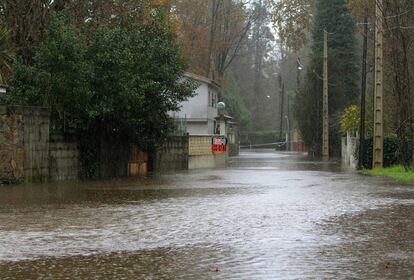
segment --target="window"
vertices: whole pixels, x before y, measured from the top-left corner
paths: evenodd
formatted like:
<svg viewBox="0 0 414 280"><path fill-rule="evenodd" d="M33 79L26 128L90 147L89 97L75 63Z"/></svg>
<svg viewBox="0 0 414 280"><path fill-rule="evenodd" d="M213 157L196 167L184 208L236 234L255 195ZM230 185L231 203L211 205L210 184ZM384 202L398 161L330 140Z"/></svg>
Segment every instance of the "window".
<svg viewBox="0 0 414 280"><path fill-rule="evenodd" d="M208 94L208 106L213 107L215 108L217 105L217 93L209 91Z"/></svg>

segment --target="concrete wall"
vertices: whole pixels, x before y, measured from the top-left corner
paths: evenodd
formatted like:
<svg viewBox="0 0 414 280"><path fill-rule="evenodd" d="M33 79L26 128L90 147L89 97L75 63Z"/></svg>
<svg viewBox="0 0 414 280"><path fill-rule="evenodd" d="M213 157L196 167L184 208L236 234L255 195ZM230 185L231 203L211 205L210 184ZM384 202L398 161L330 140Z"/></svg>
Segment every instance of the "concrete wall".
<svg viewBox="0 0 414 280"><path fill-rule="evenodd" d="M188 170L189 154L189 136L176 136L168 139L167 143L153 155L153 171L158 172L164 172L180 170Z"/></svg>
<svg viewBox="0 0 414 280"><path fill-rule="evenodd" d="M352 137L348 132L347 137L342 137L342 163L346 166L356 170L358 162L358 161L355 155L357 150L358 142L358 138L354 137Z"/></svg>
<svg viewBox="0 0 414 280"><path fill-rule="evenodd" d="M228 160L228 153L218 152L212 152L212 135L190 135L189 144L189 169L196 169L209 168L222 167L226 165Z"/></svg>
<svg viewBox="0 0 414 280"><path fill-rule="evenodd" d="M50 144L49 173L51 181L60 181L77 180L79 177L79 151L77 141L73 137L54 134L50 136Z"/></svg>
<svg viewBox="0 0 414 280"><path fill-rule="evenodd" d="M23 181L30 182L43 182L48 180L49 176L49 114L46 108L30 107L6 106L1 105L0 108L0 175L1 181L10 182L19 182Z"/></svg>

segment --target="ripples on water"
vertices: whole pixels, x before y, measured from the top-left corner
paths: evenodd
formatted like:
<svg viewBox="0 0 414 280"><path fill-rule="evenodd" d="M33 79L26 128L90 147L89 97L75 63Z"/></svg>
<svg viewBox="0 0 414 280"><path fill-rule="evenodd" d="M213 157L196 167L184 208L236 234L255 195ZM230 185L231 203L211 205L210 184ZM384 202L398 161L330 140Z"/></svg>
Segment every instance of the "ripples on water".
<svg viewBox="0 0 414 280"><path fill-rule="evenodd" d="M389 182L342 172L337 165L325 164L276 153L246 153L233 161L228 169L190 172L138 181L118 181L58 186L4 187L0 191L0 279L40 278L44 279L75 278L160 279L244 279L389 278L407 279L414 276L413 243L414 194L410 186L391 186Z"/></svg>

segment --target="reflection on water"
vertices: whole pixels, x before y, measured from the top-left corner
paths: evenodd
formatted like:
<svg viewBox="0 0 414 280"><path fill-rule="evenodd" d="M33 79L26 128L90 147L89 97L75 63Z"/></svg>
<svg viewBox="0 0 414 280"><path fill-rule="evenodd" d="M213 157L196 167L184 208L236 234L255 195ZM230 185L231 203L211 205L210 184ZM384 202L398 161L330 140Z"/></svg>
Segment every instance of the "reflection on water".
<svg viewBox="0 0 414 280"><path fill-rule="evenodd" d="M317 162L295 155L265 151L243 153L240 157L232 159L228 169L183 172L179 174L155 177L147 179L37 186L0 187L0 279L89 279L93 278L140 279L239 279L334 278L383 278L406 279L414 277L414 191L410 185L393 186L394 181L365 177L342 171L338 164Z"/></svg>

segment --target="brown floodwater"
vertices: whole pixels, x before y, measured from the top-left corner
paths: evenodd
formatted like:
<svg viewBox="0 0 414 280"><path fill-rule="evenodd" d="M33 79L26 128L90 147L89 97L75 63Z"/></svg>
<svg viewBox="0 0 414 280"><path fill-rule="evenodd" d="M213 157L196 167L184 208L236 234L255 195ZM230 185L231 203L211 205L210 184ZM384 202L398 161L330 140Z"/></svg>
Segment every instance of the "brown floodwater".
<svg viewBox="0 0 414 280"><path fill-rule="evenodd" d="M227 168L184 172L135 180L119 180L99 182L0 187L0 279L414 279L414 185L400 184L388 179L367 177L342 169L339 164L314 161L298 155L264 151L250 151L232 159Z"/></svg>

